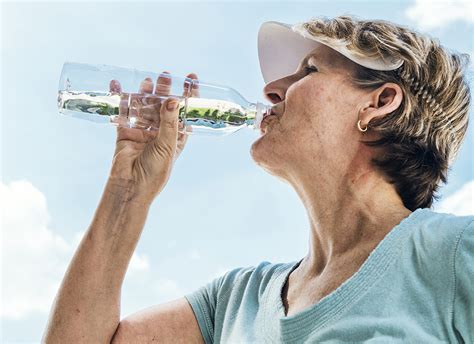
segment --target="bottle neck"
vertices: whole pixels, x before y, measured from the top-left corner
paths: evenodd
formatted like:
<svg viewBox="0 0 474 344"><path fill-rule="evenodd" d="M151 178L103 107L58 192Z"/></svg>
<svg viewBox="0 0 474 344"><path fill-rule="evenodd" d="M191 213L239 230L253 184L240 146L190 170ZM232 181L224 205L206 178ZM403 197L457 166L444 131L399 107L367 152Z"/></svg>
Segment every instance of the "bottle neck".
<svg viewBox="0 0 474 344"><path fill-rule="evenodd" d="M269 112L271 108L271 106L270 105L266 105L259 102L255 102L257 103L249 103L249 104L247 108L247 124L255 130L259 130L260 129L260 125L267 112Z"/></svg>

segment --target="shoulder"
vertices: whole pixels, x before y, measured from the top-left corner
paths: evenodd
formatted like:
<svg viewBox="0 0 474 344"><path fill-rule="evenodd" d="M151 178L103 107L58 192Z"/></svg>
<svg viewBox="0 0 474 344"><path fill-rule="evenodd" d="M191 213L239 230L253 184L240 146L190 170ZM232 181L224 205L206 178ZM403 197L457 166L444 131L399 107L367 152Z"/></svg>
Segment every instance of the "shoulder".
<svg viewBox="0 0 474 344"><path fill-rule="evenodd" d="M253 266L239 267L235 268L225 273L220 279L220 290L221 294L227 294L230 290L234 291L249 289L253 289L261 294L270 283L284 271L294 264L296 262L286 263L272 263L268 261L263 261Z"/></svg>
<svg viewBox="0 0 474 344"><path fill-rule="evenodd" d="M455 249L456 261L462 266L468 267L469 265L471 271L474 272L474 216L469 216L470 221L462 229L456 238L456 244Z"/></svg>
<svg viewBox="0 0 474 344"><path fill-rule="evenodd" d="M471 221L462 229L457 238L455 249L454 268L455 284L453 290L453 324L457 331L466 343L470 343L474 342L474 331L472 325L474 322L474 268L474 217L470 217Z"/></svg>
<svg viewBox="0 0 474 344"><path fill-rule="evenodd" d="M414 227L412 233L412 239L417 246L422 247L444 249L454 249L462 235L464 237L466 231L472 233L467 235L472 235L474 224L474 216L458 216L451 214L436 212L430 209L418 209L416 212L418 213L415 219L412 223Z"/></svg>
<svg viewBox="0 0 474 344"><path fill-rule="evenodd" d="M423 213L423 215L418 217L418 223L424 227L428 227L434 230L456 230L463 229L469 225L474 221L474 216L471 215L467 216L460 216L448 213L437 212L431 209L426 208L416 210Z"/></svg>
<svg viewBox="0 0 474 344"><path fill-rule="evenodd" d="M473 237L474 216L456 216L451 214L439 213L427 208L425 209L419 209L411 215L411 221L406 221L408 227L407 236L403 246L403 262L414 267L415 271L421 273L427 278L431 280L442 280L446 281L452 278L456 257L461 249L463 251L466 249L459 243L466 240L466 235Z"/></svg>

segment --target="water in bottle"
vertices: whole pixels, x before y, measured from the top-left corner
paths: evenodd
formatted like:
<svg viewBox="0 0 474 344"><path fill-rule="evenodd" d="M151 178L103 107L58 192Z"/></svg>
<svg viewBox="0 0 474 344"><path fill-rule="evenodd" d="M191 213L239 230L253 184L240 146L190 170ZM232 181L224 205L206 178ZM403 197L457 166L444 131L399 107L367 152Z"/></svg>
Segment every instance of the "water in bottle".
<svg viewBox="0 0 474 344"><path fill-rule="evenodd" d="M157 130L159 126L159 107L167 97L172 96L180 99L179 112L179 120L187 126L191 126L193 134L224 136L246 127L258 130L263 117L270 111L270 106L259 103L250 103L234 89L187 78L176 77L169 74L157 74L150 72L143 72L116 67L101 65L89 65L73 63L66 63L63 68L58 93L58 108L61 114L101 123L108 123L147 130ZM156 80L154 91L167 86L166 95L161 95L158 91L150 94L137 93L140 83L147 77ZM109 89L110 80L119 80L123 88L120 92L114 92ZM128 89L136 91L132 92L124 92ZM189 92L196 88L198 92Z"/></svg>

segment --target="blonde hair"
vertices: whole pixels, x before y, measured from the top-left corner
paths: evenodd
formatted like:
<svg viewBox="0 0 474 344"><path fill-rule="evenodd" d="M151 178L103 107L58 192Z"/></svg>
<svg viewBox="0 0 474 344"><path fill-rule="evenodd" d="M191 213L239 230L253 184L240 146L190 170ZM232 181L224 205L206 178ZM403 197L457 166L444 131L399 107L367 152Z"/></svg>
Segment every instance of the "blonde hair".
<svg viewBox="0 0 474 344"><path fill-rule="evenodd" d="M450 52L440 44L438 40L389 22L378 20L358 20L350 16L341 16L333 19L315 18L302 25L311 35L341 40L346 44L349 49L368 56L386 57L390 56L404 60L403 64L395 71L376 71L358 65L352 80L355 85L362 88L375 89L387 82L397 83L402 88L404 96L402 104L398 109L382 118L370 121L368 127L379 135L380 140L363 142L370 146L384 147L382 155L373 160L374 164L384 172L394 184L406 207L411 210L431 206L441 182L446 183L448 169L459 150L468 126L468 115L471 97L465 74L469 60L469 55Z"/></svg>

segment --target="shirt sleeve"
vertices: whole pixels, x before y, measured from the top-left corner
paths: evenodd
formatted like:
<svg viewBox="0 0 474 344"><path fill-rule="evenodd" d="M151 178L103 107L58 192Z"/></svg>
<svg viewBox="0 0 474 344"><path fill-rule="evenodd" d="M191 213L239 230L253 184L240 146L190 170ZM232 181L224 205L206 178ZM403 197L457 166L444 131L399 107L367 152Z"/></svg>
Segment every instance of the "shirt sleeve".
<svg viewBox="0 0 474 344"><path fill-rule="evenodd" d="M214 333L215 313L218 295L223 280L225 275L223 275L213 280L192 293L185 295L185 297L190 304L192 308L199 325L201 332L206 344L209 344L213 343Z"/></svg>
<svg viewBox="0 0 474 344"><path fill-rule="evenodd" d="M455 330L465 343L474 343L474 221L470 221L469 225L465 228L461 234L458 245L455 257L455 282L454 311L453 318Z"/></svg>
<svg viewBox="0 0 474 344"><path fill-rule="evenodd" d="M249 266L247 267L238 267L228 271L221 276L215 279L193 292L186 295L185 296L192 308L199 325L201 332L206 344L212 344L216 335L216 326L222 326L228 307L229 298L233 291L238 290L243 293L247 286L248 282L256 268L255 266ZM257 268L261 272L268 262L262 262Z"/></svg>

